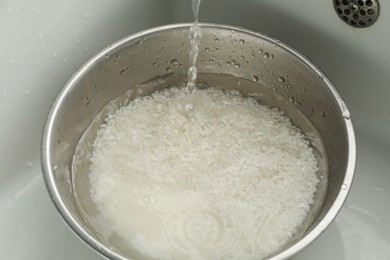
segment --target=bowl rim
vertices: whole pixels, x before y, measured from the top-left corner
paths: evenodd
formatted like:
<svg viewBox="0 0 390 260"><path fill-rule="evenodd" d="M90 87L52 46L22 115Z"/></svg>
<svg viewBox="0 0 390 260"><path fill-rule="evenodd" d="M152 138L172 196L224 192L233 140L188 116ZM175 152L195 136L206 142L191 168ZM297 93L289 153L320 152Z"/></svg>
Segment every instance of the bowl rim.
<svg viewBox="0 0 390 260"><path fill-rule="evenodd" d="M53 102L47 117L42 136L41 153L41 165L45 184L52 201L65 222L76 235L87 245L98 252L104 257L115 260L128 260L128 259L101 243L87 232L76 220L66 206L56 185L55 176L50 154L51 150L50 145L52 141L53 126L57 115L61 105L67 95L71 90L82 78L85 72L92 68L99 61L134 42L138 41L144 37L162 32L189 28L194 23L176 23L147 29L125 37L111 44L93 56L77 69L61 89ZM305 56L296 50L284 43L270 36L244 28L230 25L213 23L199 23L200 28L211 28L221 30L228 30L245 34L252 37L260 38L273 44L285 50L300 60L321 78L336 99L339 107L341 111L345 112L344 121L348 139L348 158L346 172L343 182L343 187L339 191L334 202L323 218L317 225L298 241L285 250L269 258L272 259L284 259L289 258L296 254L305 248L323 233L325 229L329 226L341 209L350 190L354 175L356 163L356 141L353 127L347 106L334 86L324 73Z"/></svg>

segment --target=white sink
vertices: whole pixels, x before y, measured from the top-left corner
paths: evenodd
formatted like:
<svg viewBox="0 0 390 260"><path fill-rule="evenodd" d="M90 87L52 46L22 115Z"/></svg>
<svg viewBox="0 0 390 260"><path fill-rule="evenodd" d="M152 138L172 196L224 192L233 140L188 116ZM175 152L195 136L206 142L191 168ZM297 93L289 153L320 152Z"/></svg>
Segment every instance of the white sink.
<svg viewBox="0 0 390 260"><path fill-rule="evenodd" d="M118 0L112 1L90 0L78 1L10 0L0 2L0 199L0 250L2 258L19 260L32 259L50 260L55 259L103 259L72 234L58 215L45 189L41 175L40 162L40 145L42 128L51 103L66 80L82 63L95 53L114 41L141 30L164 24L191 21L190 0ZM390 23L390 1L380 0L381 12L378 21L371 27L364 29L352 28L339 19L334 10L332 1L314 0L202 0L200 21L224 23L246 27L278 38L306 55L328 75L344 98L351 112L356 132L358 155L355 179L350 195L343 209L331 226L313 243L293 259L390 259L390 210L388 203L390 196L390 95L390 37L387 27Z"/></svg>

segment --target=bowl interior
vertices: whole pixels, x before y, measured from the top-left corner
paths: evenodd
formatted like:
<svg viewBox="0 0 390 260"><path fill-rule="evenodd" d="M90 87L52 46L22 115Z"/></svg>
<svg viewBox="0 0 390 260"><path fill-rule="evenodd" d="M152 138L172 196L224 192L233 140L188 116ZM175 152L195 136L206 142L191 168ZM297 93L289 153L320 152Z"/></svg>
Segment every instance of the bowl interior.
<svg viewBox="0 0 390 260"><path fill-rule="evenodd" d="M277 257L287 257L293 255L312 241L328 226L342 206L352 181L355 158L355 144L352 126L346 106L328 79L304 57L280 42L269 37L242 29L227 26L204 24L202 28L202 34L197 65L199 74L198 84L205 83L219 87L236 89L246 95L254 97L267 106L281 108L302 131L308 131L307 122L300 115L304 115L317 130L322 139L326 154L328 177L327 193L322 206L303 238L289 245ZM69 80L55 100L46 125L43 142L43 166L46 183L53 200L65 221L86 243L106 256L115 259L125 259L119 253L109 249L110 247L85 219L78 208L73 189L72 162L77 144L84 132L98 113L105 107L104 116L137 96L149 94L157 90L186 81L189 64L189 54L188 25L174 25L146 31L126 38L105 49L90 60ZM118 99L107 107L109 101Z"/></svg>

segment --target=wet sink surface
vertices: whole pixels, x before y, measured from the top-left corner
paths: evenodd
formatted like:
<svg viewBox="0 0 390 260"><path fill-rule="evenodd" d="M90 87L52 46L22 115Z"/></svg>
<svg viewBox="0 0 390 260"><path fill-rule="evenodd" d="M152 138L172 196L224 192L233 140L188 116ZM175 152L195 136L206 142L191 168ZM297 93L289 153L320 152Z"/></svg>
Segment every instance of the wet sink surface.
<svg viewBox="0 0 390 260"><path fill-rule="evenodd" d="M191 21L190 1L180 0L131 0L102 1L96 0L74 1L12 0L0 4L0 120L0 242L0 249L5 259L102 259L74 236L61 220L49 198L42 181L40 165L40 144L42 128L52 100L68 77L89 57L112 42L137 31L164 24ZM386 223L390 216L390 211L387 200L390 196L390 86L390 37L387 33L386 25L390 24L390 2L381 0L381 14L374 26L364 29L355 29L343 23L334 12L331 1L308 0L285 1L281 0L202 0L200 21L232 24L259 31L278 38L306 55L328 75L344 98L351 111L357 137L358 160L354 184L345 206L334 222L321 237L293 259L388 259L390 255L390 226Z"/></svg>

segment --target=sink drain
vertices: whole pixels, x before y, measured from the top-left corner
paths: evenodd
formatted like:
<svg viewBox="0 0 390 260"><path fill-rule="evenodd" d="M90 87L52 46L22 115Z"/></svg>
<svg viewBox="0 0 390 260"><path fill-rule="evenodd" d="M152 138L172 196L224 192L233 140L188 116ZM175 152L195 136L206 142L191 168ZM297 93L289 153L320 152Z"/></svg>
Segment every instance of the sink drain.
<svg viewBox="0 0 390 260"><path fill-rule="evenodd" d="M372 25L377 19L379 15L379 4L377 0L333 0L334 7L339 17L346 23L354 27L361 28L367 27Z"/></svg>

